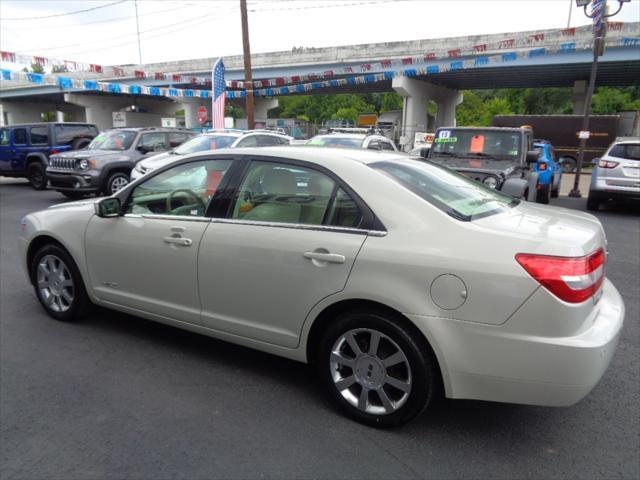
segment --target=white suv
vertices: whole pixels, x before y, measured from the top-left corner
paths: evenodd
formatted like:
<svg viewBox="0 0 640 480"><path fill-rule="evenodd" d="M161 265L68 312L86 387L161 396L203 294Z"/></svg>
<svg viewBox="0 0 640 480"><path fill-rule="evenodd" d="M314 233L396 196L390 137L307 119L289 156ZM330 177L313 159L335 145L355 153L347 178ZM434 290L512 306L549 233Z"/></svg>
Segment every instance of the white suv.
<svg viewBox="0 0 640 480"><path fill-rule="evenodd" d="M225 129L226 130L216 130L202 134L186 142L175 149L146 159L137 164L131 173L131 182L147 173L168 164L184 155L203 151L227 148L254 147L285 145L291 144L292 137L273 132L261 130L246 131Z"/></svg>
<svg viewBox="0 0 640 480"><path fill-rule="evenodd" d="M613 143L602 158L594 159L596 165L592 174L587 206L588 210L597 211L600 204L611 199L640 199L640 137L631 139L619 140Z"/></svg>

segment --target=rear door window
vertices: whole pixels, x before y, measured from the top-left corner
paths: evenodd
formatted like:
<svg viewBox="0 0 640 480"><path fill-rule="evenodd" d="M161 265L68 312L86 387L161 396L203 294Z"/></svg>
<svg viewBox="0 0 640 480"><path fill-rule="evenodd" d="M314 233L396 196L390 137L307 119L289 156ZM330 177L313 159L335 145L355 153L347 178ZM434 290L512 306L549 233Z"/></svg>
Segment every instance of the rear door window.
<svg viewBox="0 0 640 480"><path fill-rule="evenodd" d="M49 141L48 126L44 126L30 127L30 136L32 145L47 145Z"/></svg>
<svg viewBox="0 0 640 480"><path fill-rule="evenodd" d="M14 144L19 145L26 145L27 141L27 136L26 129L24 128L17 128L13 130L13 134Z"/></svg>
<svg viewBox="0 0 640 480"><path fill-rule="evenodd" d="M253 147L258 146L257 136L255 135L251 135L241 140L237 145L238 148L247 147Z"/></svg>
<svg viewBox="0 0 640 480"><path fill-rule="evenodd" d="M0 129L0 146L5 146L9 145L9 130L7 129Z"/></svg>
<svg viewBox="0 0 640 480"><path fill-rule="evenodd" d="M380 143L382 151L383 150L394 151L393 145L389 142L385 141L381 141Z"/></svg>
<svg viewBox="0 0 640 480"><path fill-rule="evenodd" d="M273 146L280 145L279 138L271 135L259 135L258 134L257 139L258 146Z"/></svg>
<svg viewBox="0 0 640 480"><path fill-rule="evenodd" d="M143 134L140 139L138 143L138 147L143 147L149 151L160 150L166 150L166 142L165 133L161 132L157 132L155 133L151 133Z"/></svg>

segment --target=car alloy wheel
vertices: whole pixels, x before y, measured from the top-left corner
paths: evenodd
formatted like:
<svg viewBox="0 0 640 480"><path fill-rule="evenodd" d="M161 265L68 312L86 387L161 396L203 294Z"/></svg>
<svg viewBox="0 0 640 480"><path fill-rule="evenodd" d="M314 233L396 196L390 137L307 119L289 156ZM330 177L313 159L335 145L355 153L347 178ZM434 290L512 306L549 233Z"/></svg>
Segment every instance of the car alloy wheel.
<svg viewBox="0 0 640 480"><path fill-rule="evenodd" d="M117 192L122 188L126 186L129 183L127 179L123 176L118 176L112 180L110 189L112 194Z"/></svg>
<svg viewBox="0 0 640 480"><path fill-rule="evenodd" d="M382 332L371 329L361 328L347 331L339 337L333 346L329 362L330 372L336 388L348 403L362 412L374 415L387 415L396 411L405 404L411 392L412 384L411 368L406 355L396 342Z"/></svg>
<svg viewBox="0 0 640 480"><path fill-rule="evenodd" d="M62 259L52 254L43 256L37 267L37 287L40 297L47 308L56 313L63 313L69 310L73 304L74 298L74 283L68 267Z"/></svg>

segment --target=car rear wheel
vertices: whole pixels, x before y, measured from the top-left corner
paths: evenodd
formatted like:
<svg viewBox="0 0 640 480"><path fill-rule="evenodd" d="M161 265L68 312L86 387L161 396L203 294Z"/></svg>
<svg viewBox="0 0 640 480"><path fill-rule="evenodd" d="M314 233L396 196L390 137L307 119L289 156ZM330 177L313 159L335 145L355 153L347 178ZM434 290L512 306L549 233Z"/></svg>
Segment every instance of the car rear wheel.
<svg viewBox="0 0 640 480"><path fill-rule="evenodd" d="M597 194L591 191L590 190L587 200L587 209L591 211L598 211L599 209L600 204L600 200Z"/></svg>
<svg viewBox="0 0 640 480"><path fill-rule="evenodd" d="M121 172L117 172L109 176L104 189L104 193L107 195L113 195L122 188L129 184L129 176L126 174Z"/></svg>
<svg viewBox="0 0 640 480"><path fill-rule="evenodd" d="M536 203L545 204L549 204L550 200L551 193L550 190L550 185L546 184L548 185L541 185L539 189L537 190L536 199Z"/></svg>
<svg viewBox="0 0 640 480"><path fill-rule="evenodd" d="M391 316L373 311L352 311L341 315L327 330L323 336L315 361L320 379L330 399L338 408L357 421L376 427L391 427L400 425L419 415L430 403L438 391L439 377L434 356L412 332L402 326Z"/></svg>
<svg viewBox="0 0 640 480"><path fill-rule="evenodd" d="M50 316L60 321L75 321L90 311L91 303L88 297L81 277L74 261L64 249L55 244L48 244L39 249L33 258L30 270L32 282L37 296L41 304Z"/></svg>
<svg viewBox="0 0 640 480"><path fill-rule="evenodd" d="M35 161L28 165L26 174L29 181L32 187L36 190L42 190L46 189L47 184L47 180L44 165L39 161Z"/></svg>

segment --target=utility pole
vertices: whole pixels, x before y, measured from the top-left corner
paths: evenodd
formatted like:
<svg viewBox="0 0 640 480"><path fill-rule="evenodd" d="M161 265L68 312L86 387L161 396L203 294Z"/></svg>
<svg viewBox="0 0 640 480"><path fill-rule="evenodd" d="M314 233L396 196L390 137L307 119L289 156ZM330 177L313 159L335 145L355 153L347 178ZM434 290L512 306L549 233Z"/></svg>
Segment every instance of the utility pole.
<svg viewBox="0 0 640 480"><path fill-rule="evenodd" d="M135 10L136 19L137 35L138 46L139 54L139 64L142 64L141 46L140 37L139 21L138 14L137 0L134 0Z"/></svg>
<svg viewBox="0 0 640 480"><path fill-rule="evenodd" d="M586 145L589 133L589 124L592 98L595 87L599 57L604 54L606 29L606 19L615 15L621 10L623 4L630 0L618 0L618 9L610 15L607 11L607 0L576 0L577 7L583 7L585 15L589 18L593 19L594 28L593 60L592 62L589 83L585 100L584 109L584 115L580 139L577 168L572 189L569 193L569 197L582 197L579 186ZM591 13L587 13L587 6L591 4Z"/></svg>
<svg viewBox="0 0 640 480"><path fill-rule="evenodd" d="M243 49L245 81L246 101L247 127L249 130L253 129L255 124L254 119L254 107L253 86L251 64L251 58L249 38L247 9L246 0L240 0L240 4L242 31Z"/></svg>

